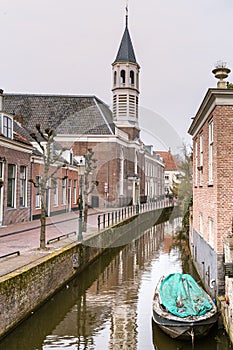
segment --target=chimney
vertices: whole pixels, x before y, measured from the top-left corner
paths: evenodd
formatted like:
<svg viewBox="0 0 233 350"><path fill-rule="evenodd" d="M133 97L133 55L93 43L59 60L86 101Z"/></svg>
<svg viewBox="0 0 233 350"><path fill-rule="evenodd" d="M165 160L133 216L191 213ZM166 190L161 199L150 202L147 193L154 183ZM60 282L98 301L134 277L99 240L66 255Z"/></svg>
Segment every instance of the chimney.
<svg viewBox="0 0 233 350"><path fill-rule="evenodd" d="M219 61L218 63L217 61L216 68L211 72L216 76L214 77L220 80L217 83L217 88L222 89L226 89L227 87L227 82L223 79L226 79L231 71L230 69L226 67L226 62L223 62Z"/></svg>
<svg viewBox="0 0 233 350"><path fill-rule="evenodd" d="M0 90L0 111L3 111L3 103L4 99L3 92L4 92L1 88Z"/></svg>

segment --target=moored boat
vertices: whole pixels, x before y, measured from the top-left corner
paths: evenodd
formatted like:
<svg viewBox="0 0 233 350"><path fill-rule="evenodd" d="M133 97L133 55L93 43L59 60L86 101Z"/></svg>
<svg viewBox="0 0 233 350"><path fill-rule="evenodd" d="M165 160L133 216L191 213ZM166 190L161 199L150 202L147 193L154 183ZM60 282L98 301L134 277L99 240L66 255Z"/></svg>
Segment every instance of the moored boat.
<svg viewBox="0 0 233 350"><path fill-rule="evenodd" d="M153 320L163 331L173 338L182 339L186 340L190 339L194 342L194 338L199 338L205 336L218 319L218 312L215 304L210 297L197 283L189 274L174 273L160 279L155 291L153 302Z"/></svg>

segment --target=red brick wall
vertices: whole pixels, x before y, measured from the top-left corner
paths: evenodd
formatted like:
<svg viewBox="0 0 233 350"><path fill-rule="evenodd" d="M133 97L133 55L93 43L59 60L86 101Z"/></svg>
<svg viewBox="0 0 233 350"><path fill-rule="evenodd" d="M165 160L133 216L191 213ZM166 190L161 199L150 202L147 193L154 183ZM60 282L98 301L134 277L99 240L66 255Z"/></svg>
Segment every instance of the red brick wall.
<svg viewBox="0 0 233 350"><path fill-rule="evenodd" d="M68 211L68 192L69 184L71 184L70 189L71 187L71 200L70 204L71 210L78 209L79 180L77 168L70 166L67 169L63 167L59 169L55 176L57 178L58 190L58 205L54 205L54 190L52 187L50 190L50 215L55 213L64 212ZM41 209L36 207L36 189L32 184L32 213L33 217L38 217L41 213ZM36 162L32 166L32 178L35 182L37 176L43 176L43 169L44 165ZM62 205L62 179L66 176L68 176L67 180L66 191L66 203ZM74 180L77 180L76 184L76 188L77 196L74 204ZM53 171L53 167L51 167L51 172Z"/></svg>
<svg viewBox="0 0 233 350"><path fill-rule="evenodd" d="M218 243L217 250L222 252L223 246L223 236L227 234L231 230L232 226L233 210L233 106L218 106L215 110L216 135L217 139L216 138L217 148L216 152L217 162L216 176L217 186L217 198L218 214L217 221L218 225L217 231Z"/></svg>
<svg viewBox="0 0 233 350"><path fill-rule="evenodd" d="M3 199L3 225L8 225L12 223L16 223L29 220L30 212L30 194L28 190L27 199L27 207L20 207L20 200L19 196L20 192L20 184L19 180L20 176L20 166L26 166L27 170L28 178L30 174L30 154L22 151L18 151L11 148L4 147L0 146L0 153L1 157L5 157L6 161L4 165L4 176ZM7 188L8 168L8 164L15 164L16 166L16 208L7 208Z"/></svg>
<svg viewBox="0 0 233 350"><path fill-rule="evenodd" d="M103 200L106 199L106 194L104 191L104 184L108 183L109 187L108 200L111 205L118 206L119 192L120 166L121 153L123 149L124 161L124 198L130 200L132 196L132 191L129 187L127 176L131 175L135 173L134 165L135 157L135 148L128 148L115 142L104 142L98 143L78 142L71 146L73 147L74 155L85 155L90 147L94 153L94 158L97 159L95 172L93 170L93 180L97 180L99 184L93 192L93 195L99 196L100 204L103 204ZM144 155L139 153L138 162L138 173L141 179L141 189L140 189L142 196L145 192L144 169Z"/></svg>
<svg viewBox="0 0 233 350"><path fill-rule="evenodd" d="M126 133L127 134L128 134L130 140L134 140L135 138L139 138L140 130L136 128L128 127L119 127L119 129L120 129Z"/></svg>
<svg viewBox="0 0 233 350"><path fill-rule="evenodd" d="M208 218L212 218L214 222L214 235L215 237L214 248L217 253L223 253L223 238L231 229L233 213L233 125L233 106L216 106L201 129L196 136L194 140L193 155L193 181L195 186L196 154L195 142L198 141L198 160L200 151L199 146L200 134L203 133L203 185L199 186L199 175L198 178L198 185L194 189L193 193L194 197L193 214L193 226L196 231L200 233L200 223L199 219L201 211L203 214L203 235L205 240L209 242L209 235ZM213 156L213 185L209 186L208 179L209 139L209 122L213 117L214 133Z"/></svg>

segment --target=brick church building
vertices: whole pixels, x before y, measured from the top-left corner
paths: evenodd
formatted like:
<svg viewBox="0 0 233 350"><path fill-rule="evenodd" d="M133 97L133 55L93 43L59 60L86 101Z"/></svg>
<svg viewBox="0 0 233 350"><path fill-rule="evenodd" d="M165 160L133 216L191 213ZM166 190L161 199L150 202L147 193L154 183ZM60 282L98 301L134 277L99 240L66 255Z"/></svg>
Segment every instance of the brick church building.
<svg viewBox="0 0 233 350"><path fill-rule="evenodd" d="M128 28L128 11L126 17L125 28L117 55L112 65L112 79L113 111L105 103L95 96L64 95L18 94L5 93L3 108L5 112L10 114L25 128L30 131L35 131L35 125L39 122L41 129L52 128L56 133L56 142L58 143L72 154L73 159L79 159L87 154L89 148L93 150L96 163L96 168L89 174L90 180L98 184L88 198L89 205L99 207L117 207L155 199L164 194L164 165L159 156L148 154L148 149L140 138L139 115L139 79L140 67L136 59ZM155 184L153 189L147 190L150 184L155 183L150 178L159 175L159 187ZM145 171L148 167L146 163L149 158L151 174L145 178ZM38 177L39 174L32 174Z"/></svg>

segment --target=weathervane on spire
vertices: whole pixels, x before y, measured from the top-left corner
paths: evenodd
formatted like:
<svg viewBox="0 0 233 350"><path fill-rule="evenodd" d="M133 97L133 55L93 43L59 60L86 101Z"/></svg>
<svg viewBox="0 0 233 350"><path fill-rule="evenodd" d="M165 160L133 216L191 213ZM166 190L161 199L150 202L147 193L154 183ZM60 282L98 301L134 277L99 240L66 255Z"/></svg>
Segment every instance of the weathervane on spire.
<svg viewBox="0 0 233 350"><path fill-rule="evenodd" d="M126 8L125 6L126 12L126 27L128 24L128 0L126 0Z"/></svg>

